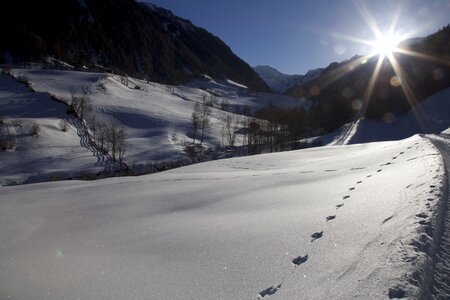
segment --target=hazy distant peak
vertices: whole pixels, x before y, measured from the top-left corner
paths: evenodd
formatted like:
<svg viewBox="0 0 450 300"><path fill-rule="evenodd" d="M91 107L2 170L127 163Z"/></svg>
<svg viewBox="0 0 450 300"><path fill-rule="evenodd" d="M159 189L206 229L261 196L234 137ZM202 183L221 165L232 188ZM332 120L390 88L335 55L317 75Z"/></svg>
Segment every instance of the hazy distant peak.
<svg viewBox="0 0 450 300"><path fill-rule="evenodd" d="M270 66L266 65L261 65L253 68L259 75L271 88L275 92L283 93L284 92L292 87L302 85L319 76L323 69L319 68L313 70L309 70L305 75L293 75L285 74Z"/></svg>

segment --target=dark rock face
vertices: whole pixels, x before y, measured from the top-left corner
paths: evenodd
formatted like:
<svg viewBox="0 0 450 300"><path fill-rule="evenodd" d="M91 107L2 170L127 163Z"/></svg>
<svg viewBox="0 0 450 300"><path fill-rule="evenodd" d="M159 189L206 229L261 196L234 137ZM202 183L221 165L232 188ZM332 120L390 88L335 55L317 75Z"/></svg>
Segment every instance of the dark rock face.
<svg viewBox="0 0 450 300"><path fill-rule="evenodd" d="M64 0L52 1L17 0L2 4L4 13L0 21L2 38L0 42L0 62L12 61L18 63L39 62L48 55L78 67L84 66L101 68L164 83L184 83L197 76L203 74L219 79L227 78L245 85L256 91L271 91L267 85L250 66L234 54L230 48L217 37L185 20L174 15L168 10L130 0Z"/></svg>

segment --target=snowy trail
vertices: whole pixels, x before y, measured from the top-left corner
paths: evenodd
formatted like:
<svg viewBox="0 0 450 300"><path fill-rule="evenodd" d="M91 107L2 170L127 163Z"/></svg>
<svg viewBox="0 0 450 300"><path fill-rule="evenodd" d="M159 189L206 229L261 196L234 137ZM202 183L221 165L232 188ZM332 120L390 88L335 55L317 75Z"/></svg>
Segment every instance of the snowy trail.
<svg viewBox="0 0 450 300"><path fill-rule="evenodd" d="M435 267L432 280L431 293L434 299L450 299L450 198L449 200L450 191L447 191L445 207L446 211L444 215L442 235L440 243L435 260ZM450 178L448 175L450 172L450 135L445 134L441 134L440 137L434 136L430 136L430 139L439 150L443 157L447 171L447 178L448 181L447 190L450 186Z"/></svg>
<svg viewBox="0 0 450 300"><path fill-rule="evenodd" d="M69 119L69 124L75 127L77 134L80 138L80 145L88 150L93 153L93 154L97 159L95 166L105 167L103 171L108 172L119 167L112 159L109 154L105 154L91 139L84 123L80 120L76 118Z"/></svg>

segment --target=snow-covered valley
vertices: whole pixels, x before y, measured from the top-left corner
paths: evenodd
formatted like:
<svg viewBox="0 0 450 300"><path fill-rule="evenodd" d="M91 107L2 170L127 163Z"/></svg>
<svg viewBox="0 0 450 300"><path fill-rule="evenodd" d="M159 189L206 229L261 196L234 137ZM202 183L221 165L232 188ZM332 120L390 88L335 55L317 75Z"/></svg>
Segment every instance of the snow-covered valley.
<svg viewBox="0 0 450 300"><path fill-rule="evenodd" d="M88 95L95 113L86 122L114 120L126 128L129 146L126 162L132 164L184 157L182 142L192 140L190 118L194 104L203 102L204 95L212 95L229 106L227 111L220 105L212 106L211 127L204 141L210 148L224 144L220 118L222 114L233 114L231 107L247 105L252 111L273 101L282 106L300 105L293 98L272 94L256 94L231 81L197 80L186 86L169 86L106 74L81 72L31 69L16 69L11 71L14 77L0 75L0 104L3 126L18 140L14 149L1 152L0 159L0 275L0 299L252 299L261 298L288 299L342 299L431 298L446 299L450 290L446 284L448 254L448 177L442 154L448 153L448 130L439 135L413 135L423 129L415 119L419 113L436 133L448 127L448 90L444 90L419 104L414 110L391 123L381 123L365 120L349 123L336 132L320 138L327 146L310 149L217 160L144 176L111 178L92 181L72 180L87 174L96 174L118 166L89 139L86 125L66 112L73 95ZM67 131L61 130L61 120L67 120ZM32 134L34 124L39 124L39 134ZM20 185L20 183L60 180L60 181Z"/></svg>

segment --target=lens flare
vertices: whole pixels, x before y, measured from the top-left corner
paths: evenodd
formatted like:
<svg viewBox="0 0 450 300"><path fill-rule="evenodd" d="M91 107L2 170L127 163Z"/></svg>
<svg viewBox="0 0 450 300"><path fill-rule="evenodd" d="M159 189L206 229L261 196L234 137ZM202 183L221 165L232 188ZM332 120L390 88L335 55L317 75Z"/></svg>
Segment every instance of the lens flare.
<svg viewBox="0 0 450 300"><path fill-rule="evenodd" d="M400 42L401 42L401 38L398 38L392 35L387 34L389 35L383 35L379 36L377 40L372 43L372 46L374 50L374 54L378 54L382 57L384 57L392 55L392 53L397 51L397 47Z"/></svg>

